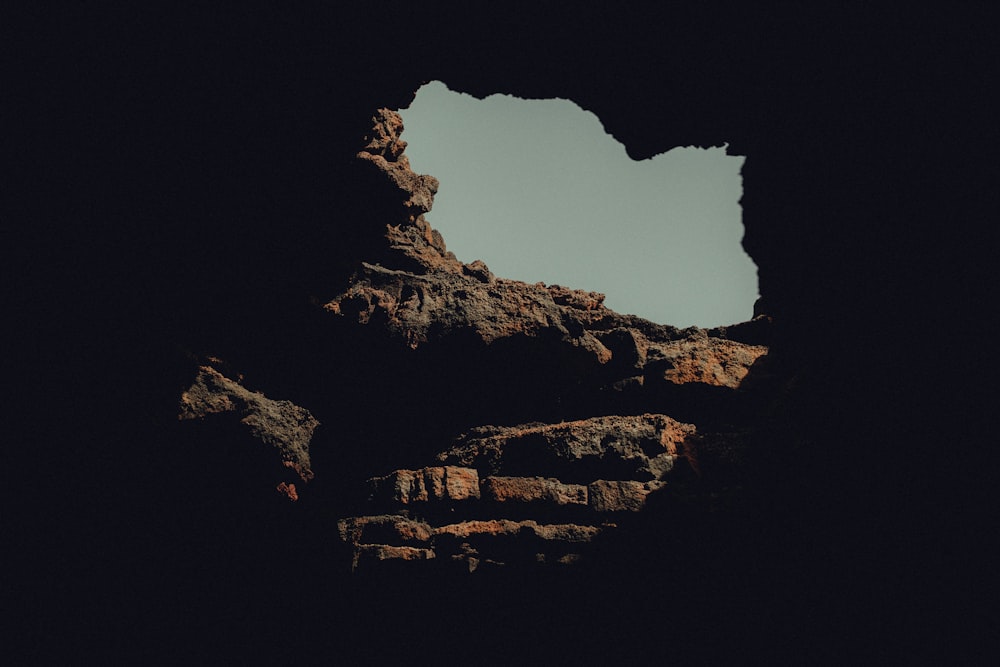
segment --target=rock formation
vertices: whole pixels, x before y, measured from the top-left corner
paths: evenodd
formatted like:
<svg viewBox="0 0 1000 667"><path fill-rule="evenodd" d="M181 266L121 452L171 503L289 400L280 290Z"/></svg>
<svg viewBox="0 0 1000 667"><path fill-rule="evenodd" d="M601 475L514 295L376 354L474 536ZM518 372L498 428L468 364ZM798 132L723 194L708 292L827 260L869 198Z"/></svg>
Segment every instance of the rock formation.
<svg viewBox="0 0 1000 667"><path fill-rule="evenodd" d="M611 311L603 305L604 295L552 285L533 284L495 277L481 260L463 265L447 250L440 234L431 228L424 216L431 208L438 185L436 178L414 175L403 152L406 144L400 138L402 119L393 111L383 108L373 117L372 140L356 157L383 175L387 201L403 201L397 213L385 215L385 246L372 257L364 258L348 289L326 304L327 311L355 319L361 324L382 323L388 334L413 348L453 336L473 336L487 345L512 337L554 338L589 366L611 365L632 370L637 381L649 365L663 373L655 379L681 384L691 381L736 389L749 367L766 351L764 347L711 339L695 328L682 331Z"/></svg>
<svg viewBox="0 0 1000 667"><path fill-rule="evenodd" d="M426 221L438 184L434 178L413 173L405 156L401 117L386 108L376 112L366 144L357 155L357 169L372 170L381 178L384 201L373 207L371 237L344 288L320 308L355 337L363 337L376 357L396 360L382 371L389 382L407 366L425 390L434 385L433 374L444 365L464 370L487 354L508 365L519 350L550 359L559 384L576 388L561 399L568 414L584 414L602 406L602 397L613 394L629 395L630 409L697 386L735 395L753 365L765 356L768 348L722 337L723 331L680 330L607 310L601 294L495 277L481 261L464 264L447 251L443 238ZM518 567L578 563L597 534L613 533L623 513L641 512L648 495L669 487L679 461L682 474L701 474L700 456L712 457L713 425L726 415L714 415L707 432L662 414L637 413L506 425L474 424L432 450L430 442L393 456L394 449L381 444L393 436L372 422L364 429L376 456L338 462L317 474L343 486L339 500L323 495L315 500L338 518L339 535L350 547L352 570L367 569L393 561L446 569L457 562L468 573L482 565ZM275 448L275 461L299 474L298 483L283 480L275 487L293 501L299 499L302 484L314 479L308 446L317 422L307 410L248 391L209 366L202 366L180 402L182 420L235 411L256 439ZM315 393L299 392L306 402L322 412L324 399L339 392L344 374L331 373ZM524 418L546 413L535 408L488 411L486 415ZM355 396L359 406L383 399L384 391ZM441 351L431 364L419 355L428 348ZM349 431L341 428L325 445L332 447ZM425 451L422 468L393 467L419 460ZM715 398L709 410L726 410L726 401ZM504 392L524 392L524 388L505 382ZM369 478L351 491L351 479ZM335 366L343 370L349 363L338 356ZM426 415L408 426L422 429ZM445 397L462 387L440 388ZM347 508L371 513L345 516ZM695 392L693 402L705 401L705 394ZM520 380L538 382L530 373Z"/></svg>
<svg viewBox="0 0 1000 667"><path fill-rule="evenodd" d="M717 454L724 440L728 451L743 449L738 412L742 382L767 353L767 347L728 337L749 327L766 340L767 318L721 330L677 329L606 309L603 294L495 277L481 261L464 264L448 251L443 238L426 220L439 182L409 169L399 114L380 108L355 163L382 197L358 223L369 226L353 271L332 298L314 306L322 317L310 325L333 336L303 354L303 362L329 369L294 386L298 395L313 411L334 415L323 403L352 385L354 406L346 420L364 423L363 431L335 425L322 445L337 450L339 439L364 432L370 456L325 454L329 468L317 467L318 480L340 487L336 493L318 491L313 502L335 517L351 570L363 575L390 563L467 576L484 566L518 568L581 563L598 534L611 541L624 516L641 512L649 495L670 489L673 480L701 476L704 457L710 486L718 489L725 464ZM276 402L252 392L208 366L199 367L193 385L181 396L181 419L234 412L257 440L274 448L274 461L299 474L298 480L261 481L296 501L314 475L309 446L317 422L310 412L287 401ZM419 410L406 429L438 433L441 440L412 439L409 447L388 446L399 435L381 426L370 405L382 402L391 411L396 401L420 402L411 392L434 392L454 406L465 388L440 382L439 375L459 374L518 362L521 354L548 360L547 381L534 368L483 391L481 416L499 421L463 424L460 415ZM382 366L368 358L354 373L378 372L388 383L413 383L397 394L349 382L352 360L336 350L336 338L359 341L373 359L390 360ZM700 420L701 426L642 410L654 403ZM511 404L507 394L529 394L542 387L531 404ZM560 414L558 421L520 421L555 416L545 403ZM335 351L324 365L324 346ZM323 417L331 425L346 418ZM737 434L719 432L722 423Z"/></svg>
<svg viewBox="0 0 1000 667"><path fill-rule="evenodd" d="M240 417L239 424L247 428L255 440L270 449L275 469L285 468L294 473L295 481L284 480L277 483L276 489L293 501L298 500L296 481L302 485L313 479L309 450L309 444L314 430L319 424L308 411L288 401L274 401L258 393L249 391L236 382L227 378L210 366L201 366L190 389L181 394L179 420L203 419L211 415L235 413ZM259 451L251 455L260 455Z"/></svg>

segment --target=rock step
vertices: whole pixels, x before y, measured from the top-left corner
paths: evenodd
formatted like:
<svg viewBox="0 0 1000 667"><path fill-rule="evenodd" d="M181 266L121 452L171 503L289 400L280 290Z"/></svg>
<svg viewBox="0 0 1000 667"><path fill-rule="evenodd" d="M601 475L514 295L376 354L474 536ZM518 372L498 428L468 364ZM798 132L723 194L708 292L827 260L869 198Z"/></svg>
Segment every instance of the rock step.
<svg viewBox="0 0 1000 667"><path fill-rule="evenodd" d="M474 469L452 466L424 467L418 470L397 470L385 476L368 479L372 500L407 505L432 501L462 501L480 498L480 483L478 471Z"/></svg>
<svg viewBox="0 0 1000 667"><path fill-rule="evenodd" d="M499 508L529 510L544 507L551 510L572 509L602 513L640 511L649 493L664 486L664 482L631 480L596 480L586 484L567 484L553 477L533 477L490 476L480 479L477 469L454 466L441 466L410 470L397 470L383 477L370 479L371 499L377 506L394 509L413 508L436 505L451 510L463 509L469 511L480 508L494 515Z"/></svg>
<svg viewBox="0 0 1000 667"><path fill-rule="evenodd" d="M435 527L424 521L397 515L377 515L346 518L337 522L341 540L358 546L377 544L393 546L411 546L445 543L457 540L473 540L483 537L532 537L544 541L587 542L600 531L601 527L573 524L540 524L533 520L488 519L466 521Z"/></svg>
<svg viewBox="0 0 1000 667"><path fill-rule="evenodd" d="M580 560L582 548L596 536L614 525L541 524L533 520L516 521L504 519L466 521L433 527L426 522L395 515L379 515L344 519L337 523L341 539L354 547L353 568L366 567L390 561L400 563L438 559L446 566L457 563L471 571L482 565L531 564L570 564Z"/></svg>

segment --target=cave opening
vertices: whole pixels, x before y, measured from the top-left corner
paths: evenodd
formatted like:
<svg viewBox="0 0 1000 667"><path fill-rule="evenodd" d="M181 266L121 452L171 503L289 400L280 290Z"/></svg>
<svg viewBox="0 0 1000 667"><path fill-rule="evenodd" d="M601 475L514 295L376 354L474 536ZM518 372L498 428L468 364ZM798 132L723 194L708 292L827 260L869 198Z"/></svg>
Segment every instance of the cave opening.
<svg viewBox="0 0 1000 667"><path fill-rule="evenodd" d="M629 158L623 145L607 133L597 116L566 99L527 100L499 93L480 100L435 81L420 87L410 107L398 110L405 124L406 151L414 171L438 177L441 186L427 220L442 233L449 249L464 263L481 258L495 274L508 278L603 292L608 307L666 325L710 327L750 320L758 293L757 267L742 247L742 156L728 154L726 145L708 148L679 147L640 162Z"/></svg>

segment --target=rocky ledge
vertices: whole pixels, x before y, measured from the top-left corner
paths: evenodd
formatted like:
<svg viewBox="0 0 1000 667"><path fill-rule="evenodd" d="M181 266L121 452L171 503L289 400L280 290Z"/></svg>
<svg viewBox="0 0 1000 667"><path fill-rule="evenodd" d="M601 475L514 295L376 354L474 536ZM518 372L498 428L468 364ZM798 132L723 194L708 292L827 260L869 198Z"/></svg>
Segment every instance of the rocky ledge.
<svg viewBox="0 0 1000 667"><path fill-rule="evenodd" d="M415 470L402 469L369 480L371 515L340 520L340 536L354 547L353 566L396 559L405 561L437 559L449 566L458 560L472 572L480 565L576 563L594 537L616 527L615 518L624 513L641 511L648 494L664 487L677 461L692 462L697 435L694 425L682 424L662 415L646 415L627 417L603 417L567 423L478 428L456 440L452 447L436 456L440 464Z"/></svg>

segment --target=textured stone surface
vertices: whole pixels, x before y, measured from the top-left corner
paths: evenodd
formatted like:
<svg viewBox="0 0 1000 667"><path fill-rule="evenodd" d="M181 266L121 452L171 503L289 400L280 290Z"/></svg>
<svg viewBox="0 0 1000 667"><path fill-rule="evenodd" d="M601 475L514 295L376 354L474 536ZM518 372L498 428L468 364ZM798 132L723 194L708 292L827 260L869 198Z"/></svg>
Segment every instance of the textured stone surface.
<svg viewBox="0 0 1000 667"><path fill-rule="evenodd" d="M581 559L580 551L605 529L600 526L572 524L548 524L530 520L491 519L462 521L432 528L427 523L393 515L345 518L338 522L340 538L351 546L353 569L366 568L390 561L424 561L443 558L450 562L460 561L468 572L476 571L482 564L497 566L513 564L573 564Z"/></svg>
<svg viewBox="0 0 1000 667"><path fill-rule="evenodd" d="M596 512L621 512L626 511L633 512L641 510L649 493L663 487L663 482L640 482L632 480L619 480L615 481L597 480L588 485L588 500L590 508Z"/></svg>
<svg viewBox="0 0 1000 667"><path fill-rule="evenodd" d="M473 429L459 438L451 448L439 455L439 460L477 468L481 475L506 474L524 474L530 470L558 476L562 479L588 483L601 472L642 481L657 479L670 470L680 448L696 434L694 425L681 423L664 415L646 414L634 416L608 416L555 424L529 424L510 427L485 426Z"/></svg>
<svg viewBox="0 0 1000 667"><path fill-rule="evenodd" d="M765 339L770 321L756 321L751 328L679 329L607 310L601 294L541 283L531 284L494 276L483 262L460 263L425 219L439 185L433 178L414 174L404 153L401 118L384 108L374 115L365 147L356 157L386 203L371 220L374 236L341 292L325 302L324 310L363 338L378 355L397 359L384 370L396 374L431 350L444 351L437 364L461 366L461 358L490 360L493 370L454 375L455 391L477 398L467 405L477 410L490 400L514 404L514 396L489 393L493 375L509 373L512 358L525 354L546 365L531 382L553 381L550 392L576 394L599 411L616 392L669 408L679 397L666 388L696 386L731 392L737 389L767 348L737 340L742 334L754 341ZM693 424L648 412L501 426L474 426L426 461L436 459L437 465L400 469L368 480L373 516L353 518L340 533L357 551L382 530L385 544L398 547L408 540L399 534L409 520L376 514L376 508L391 508L421 518L419 539L442 560L463 562L470 573L483 565L568 564L580 561L588 544L603 516L640 513L651 493L662 489L679 459L688 462L684 469L700 472L699 453L705 438ZM687 403L702 408L712 394L693 393ZM461 513L464 521L450 522L441 510ZM435 376L440 368L427 361L422 373ZM582 523L553 524L555 517ZM505 350L492 360L485 350ZM409 403L413 395L402 394L400 400Z"/></svg>
<svg viewBox="0 0 1000 667"><path fill-rule="evenodd" d="M544 332L553 335L565 344L587 351L598 364L606 363L612 357L607 349L589 332L571 333L571 329L579 331L581 324L572 307L557 305L546 286L496 278L484 283L475 269L452 271L435 266L438 270L432 273L421 274L389 268L365 262L348 290L325 306L330 312L354 318L363 325L375 321L385 324L390 335L405 340L412 348L460 333L473 333L485 344L519 335L538 336Z"/></svg>
<svg viewBox="0 0 1000 667"><path fill-rule="evenodd" d="M386 476L370 479L369 483L372 488L372 500L394 502L404 505L439 500L459 501L480 498L479 476L475 469L452 466L437 466L413 470L397 470Z"/></svg>
<svg viewBox="0 0 1000 667"><path fill-rule="evenodd" d="M342 520L339 525L340 538L353 547L355 565L373 543L430 549L438 559L462 564L463 571L476 572L483 566L513 566L572 565L585 560L588 546L596 535L617 529L601 517L641 512L650 494L667 487L675 459L686 458L697 472L697 453L705 442L692 425L683 424L662 415L604 417L559 424L533 424L510 427L483 427L475 431L476 437L463 436L454 447L438 456L442 460L465 457L463 466L431 466L415 470L403 469L369 480L372 506L396 505L408 514L437 517L413 519L400 515L371 515ZM524 466L538 470L562 465L582 479L584 483L567 483L555 477L483 474L474 465L487 472ZM467 518L460 521L447 520L455 514L432 513L435 500L482 500L460 505ZM612 480L585 476L613 470L630 472L631 478ZM740 446L736 439L723 440L726 451ZM416 552L406 552L398 557L417 558ZM552 523L557 515L572 522Z"/></svg>
<svg viewBox="0 0 1000 667"><path fill-rule="evenodd" d="M345 290L326 303L325 310L364 325L378 323L390 337L412 348L471 334L485 345L516 337L542 338L555 349L578 351L578 362L600 368L613 362L613 370L604 371L623 378L649 376L675 384L694 383L736 388L756 359L766 353L766 348L713 337L697 327L683 330L612 312L603 305L604 294L539 283L533 284L495 277L480 259L465 265L446 249L442 236L430 227L423 214L430 210L439 184L435 179L413 173L403 152L406 143L399 138L404 126L397 113L381 108L374 117L368 145L357 156L387 183L387 197L401 201L385 224L384 243L375 245L359 265Z"/></svg>
<svg viewBox="0 0 1000 667"><path fill-rule="evenodd" d="M645 369L646 378L661 379L674 384L700 383L715 386L737 388L746 376L751 365L760 357L767 354L767 347L759 345L749 345L733 341L716 339L706 336L660 344L648 344Z"/></svg>
<svg viewBox="0 0 1000 667"><path fill-rule="evenodd" d="M564 484L557 479L537 477L498 477L492 476L483 479L484 498L499 503L545 503L557 506L576 505L587 505L587 486L575 484Z"/></svg>
<svg viewBox="0 0 1000 667"><path fill-rule="evenodd" d="M180 420L197 420L222 413L233 413L252 436L275 452L275 457L280 466L294 473L301 483L306 483L313 479L309 447L314 432L319 423L307 410L286 400L272 400L257 392L251 392L237 382L226 377L210 366L200 366L193 383L181 396L178 416ZM276 486L279 493L294 501L299 497L294 483L283 481Z"/></svg>
<svg viewBox="0 0 1000 667"><path fill-rule="evenodd" d="M342 540L357 545L384 544L402 546L418 542L426 542L431 538L433 531L429 525L423 522L411 520L401 516L393 515L378 515L343 519L338 522L338 530Z"/></svg>
<svg viewBox="0 0 1000 667"><path fill-rule="evenodd" d="M600 532L601 528L593 526L584 526L573 524L540 524L533 520L516 521L504 519L469 521L437 527L434 531L435 536L447 536L464 539L477 536L512 536L528 534L543 540L573 542L588 542Z"/></svg>
<svg viewBox="0 0 1000 667"><path fill-rule="evenodd" d="M431 549L417 547L376 544L377 545L361 545L356 552L353 563L354 568L362 567L371 562L378 563L383 563L387 561L423 561L435 559L435 552Z"/></svg>
<svg viewBox="0 0 1000 667"><path fill-rule="evenodd" d="M489 387L495 375L536 383L535 400L556 396L549 410L560 411L561 394L582 402L576 411L593 414L617 394L670 408L680 395L665 388L695 386L733 393L767 348L735 340L741 329L679 329L607 310L599 293L496 277L481 260L464 264L447 250L443 239L425 219L439 185L435 178L414 173L406 156L400 116L380 108L353 164L373 193L358 248L359 259L334 297L320 301L325 318L367 350L379 375L413 377L410 391L377 386L365 364L343 358L322 381L336 385L344 370L355 369L354 379L381 408L353 403L371 421L359 420L358 436L378 433L386 412L401 408L426 425L436 406L423 395L425 385L488 415L491 402L513 414L533 409L528 400ZM482 565L575 563L585 556L583 547L599 530L602 515L641 512L650 494L663 488L679 459L700 473L699 456L705 436L693 425L656 412L603 415L583 419L474 426L460 435L448 433L423 457L407 454L413 465L367 479L369 504L356 505L360 515L338 521L339 538L351 547L354 563L444 558L463 561L471 572ZM188 413L239 409L257 399L208 368L183 399ZM506 376L520 355L528 355L545 369ZM470 374L464 364L475 358L493 365ZM294 484L282 484L277 490L292 500L300 493ZM688 404L704 408L706 392L689 394ZM453 387L438 379L438 372L451 368ZM764 338L769 324L761 320L751 331ZM369 448L376 451L388 443L376 439ZM252 427L262 420L254 413L246 423ZM341 422L354 423L355 415L350 411ZM409 429L400 434L408 442L414 433Z"/></svg>
<svg viewBox="0 0 1000 667"><path fill-rule="evenodd" d="M447 499L454 500L477 499L480 497L480 490L478 473L475 469L463 468L448 465L445 469L445 487Z"/></svg>

